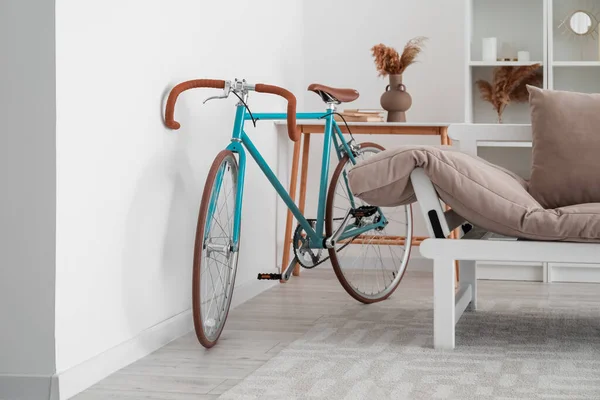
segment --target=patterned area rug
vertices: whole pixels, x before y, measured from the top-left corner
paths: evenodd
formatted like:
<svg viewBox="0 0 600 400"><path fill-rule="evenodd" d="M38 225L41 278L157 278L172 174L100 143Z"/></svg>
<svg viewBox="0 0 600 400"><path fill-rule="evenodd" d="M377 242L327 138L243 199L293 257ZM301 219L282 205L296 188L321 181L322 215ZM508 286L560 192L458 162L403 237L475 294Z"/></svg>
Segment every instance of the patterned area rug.
<svg viewBox="0 0 600 400"><path fill-rule="evenodd" d="M320 319L314 328L220 398L225 399L456 399L464 400L519 399L600 399L600 310L572 300L569 308L505 307L481 304L482 311L464 313L457 327L457 349L447 353L432 350L432 314L429 301L424 300L419 307L396 309L389 307L356 307L340 315Z"/></svg>

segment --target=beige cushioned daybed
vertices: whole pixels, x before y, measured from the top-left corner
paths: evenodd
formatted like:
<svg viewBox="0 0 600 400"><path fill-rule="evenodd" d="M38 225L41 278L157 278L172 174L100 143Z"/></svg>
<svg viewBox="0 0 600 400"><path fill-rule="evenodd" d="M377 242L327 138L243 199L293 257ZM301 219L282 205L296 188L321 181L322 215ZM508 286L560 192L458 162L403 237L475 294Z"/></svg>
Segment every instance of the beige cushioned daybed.
<svg viewBox="0 0 600 400"><path fill-rule="evenodd" d="M403 146L396 149L384 151L353 168L349 173L349 183L354 194L370 204L378 206L395 206L413 203L416 199L410 180L410 174L416 168L422 167L435 187L440 198L457 213L469 222L487 230L506 235L536 240L590 242L600 242L600 203L593 203L565 206L553 209L545 209L528 193L528 182L508 171L478 158L447 147L421 146Z"/></svg>

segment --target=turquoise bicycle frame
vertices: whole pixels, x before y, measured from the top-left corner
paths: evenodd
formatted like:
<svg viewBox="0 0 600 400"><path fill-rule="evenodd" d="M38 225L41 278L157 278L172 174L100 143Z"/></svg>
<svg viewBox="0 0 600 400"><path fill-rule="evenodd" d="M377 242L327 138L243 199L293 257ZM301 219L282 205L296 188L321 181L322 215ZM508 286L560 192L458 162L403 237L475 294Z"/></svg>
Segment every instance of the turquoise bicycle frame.
<svg viewBox="0 0 600 400"><path fill-rule="evenodd" d="M316 222L314 229L293 201L286 190L250 139L244 130L244 123L252 119L243 104L238 104L236 113L231 142L227 149L238 155L239 168L233 232L233 251L238 251L241 220L243 194L246 165L246 149L257 164L306 233L313 248L325 248L325 239L324 228L326 199L329 180L329 171L331 148L333 143L339 161L346 153L352 162L356 162L353 151L344 138L341 130L334 119L333 108L322 113L300 113L296 115L297 120L325 120L324 141ZM342 240L359 235L375 228L385 226L386 221L383 217L378 223L360 227L350 224L337 240ZM287 113L257 113L252 115L257 120L287 120ZM219 171L217 178L217 184L214 189L218 193L220 189L223 171ZM213 214L217 204L209 204L209 217ZM349 190L348 195L352 205L354 208L354 197ZM209 225L212 218L208 217L205 232L209 231ZM214 202L217 196L211 196ZM347 181L345 174L343 178Z"/></svg>

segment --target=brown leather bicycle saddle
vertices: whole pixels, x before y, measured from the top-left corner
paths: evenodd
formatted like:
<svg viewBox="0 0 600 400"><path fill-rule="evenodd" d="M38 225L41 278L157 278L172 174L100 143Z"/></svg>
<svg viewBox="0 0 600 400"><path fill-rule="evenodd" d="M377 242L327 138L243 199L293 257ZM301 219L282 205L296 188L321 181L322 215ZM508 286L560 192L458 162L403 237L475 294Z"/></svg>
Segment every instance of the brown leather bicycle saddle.
<svg viewBox="0 0 600 400"><path fill-rule="evenodd" d="M319 84L313 83L307 89L316 93L326 102L345 103L351 102L357 99L359 95L358 91L351 89L346 89L334 88Z"/></svg>

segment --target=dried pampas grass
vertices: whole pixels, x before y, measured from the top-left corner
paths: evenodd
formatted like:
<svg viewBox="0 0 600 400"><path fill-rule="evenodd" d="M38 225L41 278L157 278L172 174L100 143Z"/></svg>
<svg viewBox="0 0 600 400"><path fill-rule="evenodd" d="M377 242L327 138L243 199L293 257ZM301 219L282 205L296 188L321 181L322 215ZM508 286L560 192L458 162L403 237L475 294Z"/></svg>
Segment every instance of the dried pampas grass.
<svg viewBox="0 0 600 400"><path fill-rule="evenodd" d="M405 46L402 54L400 58L401 69L400 74L403 73L406 68L416 62L417 57L423 50L427 37L417 37L410 40Z"/></svg>
<svg viewBox="0 0 600 400"><path fill-rule="evenodd" d="M493 101L493 95L494 91L492 86L489 82L481 80L477 80L476 84L481 94L481 97L484 101L492 103Z"/></svg>
<svg viewBox="0 0 600 400"><path fill-rule="evenodd" d="M502 123L502 115L506 107L511 102L527 102L529 97L526 85L543 86L543 74L539 69L541 64L532 64L534 65L516 67L510 66L506 66L495 68L493 74L493 78L491 83L483 80L478 80L476 84L481 94L482 100L491 103L498 115L498 122Z"/></svg>
<svg viewBox="0 0 600 400"><path fill-rule="evenodd" d="M401 56L394 48L386 46L383 44L376 45L371 49L379 75L382 76L402 74L406 69L409 66L416 62L417 56L423 51L424 43L428 38L423 37L417 37L410 40L405 46Z"/></svg>
<svg viewBox="0 0 600 400"><path fill-rule="evenodd" d="M375 64L380 76L385 76L391 74L398 74L401 68L400 63L400 57L398 53L394 48L388 47L383 44L378 44L371 49L373 56L375 59Z"/></svg>
<svg viewBox="0 0 600 400"><path fill-rule="evenodd" d="M519 67L514 69L507 84L505 91L509 94L509 100L515 100L514 95L516 89L525 82L528 82L534 78L541 65L539 64L533 64L535 65L525 66Z"/></svg>
<svg viewBox="0 0 600 400"><path fill-rule="evenodd" d="M511 101L522 103L529 101L529 92L526 85L529 85L539 87L543 87L543 74L541 71L537 71L534 75L529 78L524 80L512 91L511 96Z"/></svg>

